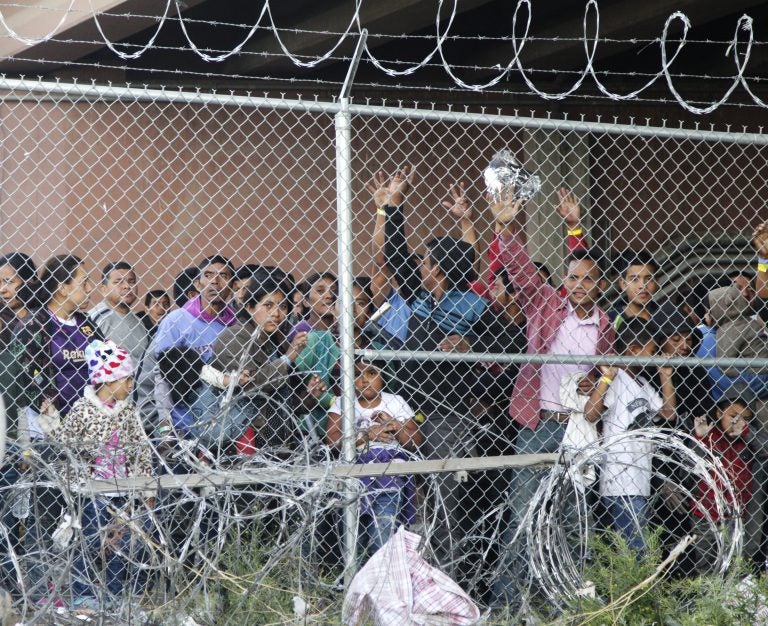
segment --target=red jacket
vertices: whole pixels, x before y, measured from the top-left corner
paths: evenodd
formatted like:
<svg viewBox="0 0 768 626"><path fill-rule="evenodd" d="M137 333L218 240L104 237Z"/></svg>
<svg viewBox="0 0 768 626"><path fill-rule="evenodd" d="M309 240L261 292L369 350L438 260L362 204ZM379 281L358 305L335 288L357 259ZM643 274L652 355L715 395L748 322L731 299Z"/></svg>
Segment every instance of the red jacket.
<svg viewBox="0 0 768 626"><path fill-rule="evenodd" d="M495 274L505 266L501 258L501 239L496 235L489 245L486 253L488 264L488 272L486 281L479 279L471 282L470 287L472 291L485 298L490 300L490 286L494 279ZM587 248L587 244L585 236L581 235L567 235L567 245L569 252Z"/></svg>
<svg viewBox="0 0 768 626"><path fill-rule="evenodd" d="M696 437L705 446L714 452L719 458L732 484L739 505L743 507L749 502L752 494L752 472L751 468L752 456L745 439L748 429L740 437L733 439L729 438L717 425L703 438ZM699 495L698 500L691 503L693 515L704 519L706 512L715 523L722 518L717 508L715 496L713 491L703 479L699 485L697 491ZM742 518L746 512L742 508Z"/></svg>

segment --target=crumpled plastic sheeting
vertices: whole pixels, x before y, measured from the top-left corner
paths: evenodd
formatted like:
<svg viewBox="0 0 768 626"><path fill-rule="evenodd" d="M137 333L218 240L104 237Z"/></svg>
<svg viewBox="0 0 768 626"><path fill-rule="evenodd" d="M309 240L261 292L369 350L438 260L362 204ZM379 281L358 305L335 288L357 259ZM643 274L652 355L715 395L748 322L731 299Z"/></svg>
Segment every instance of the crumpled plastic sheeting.
<svg viewBox="0 0 768 626"><path fill-rule="evenodd" d="M539 177L524 169L510 151L505 149L497 153L491 160L488 167L484 171L483 175L488 193L497 201L509 199L510 193L513 197L527 201L534 197L541 187L541 181Z"/></svg>
<svg viewBox="0 0 768 626"><path fill-rule="evenodd" d="M419 626L426 625L463 626L476 623L480 616L480 610L464 591L447 575L427 563L416 551L422 537L401 527L380 550L375 553L353 579L345 598L342 610L342 621L345 626L359 626L372 621L376 626Z"/></svg>

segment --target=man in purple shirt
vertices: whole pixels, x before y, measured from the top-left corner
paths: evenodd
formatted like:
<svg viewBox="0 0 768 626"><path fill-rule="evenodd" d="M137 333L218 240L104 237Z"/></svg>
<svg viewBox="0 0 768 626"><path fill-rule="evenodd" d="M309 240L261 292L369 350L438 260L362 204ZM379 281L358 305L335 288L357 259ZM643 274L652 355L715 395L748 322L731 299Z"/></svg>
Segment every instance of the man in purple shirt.
<svg viewBox="0 0 768 626"><path fill-rule="evenodd" d="M198 266L199 275L195 282L199 295L167 315L161 322L151 344L146 351L138 376L138 405L146 428L156 426L159 412L169 413L172 407L169 388L157 369L157 357L163 352L171 348L190 348L198 352L205 363L211 360L215 341L222 330L237 323L235 312L229 304L232 293L232 283L234 276L234 268L230 260L220 255L215 255L203 259Z"/></svg>

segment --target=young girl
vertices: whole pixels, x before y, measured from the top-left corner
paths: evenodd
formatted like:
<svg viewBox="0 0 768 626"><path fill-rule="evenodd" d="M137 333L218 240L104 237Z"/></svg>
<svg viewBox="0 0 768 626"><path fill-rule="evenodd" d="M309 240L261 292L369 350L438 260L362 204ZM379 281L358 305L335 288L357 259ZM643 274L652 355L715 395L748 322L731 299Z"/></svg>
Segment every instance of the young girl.
<svg viewBox="0 0 768 626"><path fill-rule="evenodd" d="M304 401L305 407L309 412L303 419L302 427L312 440L321 440L325 437L327 425L327 416L338 387L340 350L334 324L323 329L317 326L311 328L306 335L306 346L295 359L296 372L307 374L306 383L307 394ZM370 318L372 297L370 289L362 278L356 278L352 287L354 302L353 307L355 344L357 348L380 347L365 334L364 330ZM323 288L323 298L326 303L320 306L316 297L310 294L309 299L313 311L310 315L310 320L322 318L321 312L325 311L330 292L335 293L335 286L328 284ZM334 300L333 308L335 321L340 303ZM301 331L298 325L293 331L294 336ZM317 283L312 289L318 290Z"/></svg>
<svg viewBox="0 0 768 626"><path fill-rule="evenodd" d="M57 434L75 458L69 469L69 483L84 483L89 479L106 481L137 476L152 476L152 461L136 408L129 400L133 387L134 366L128 352L112 343L95 340L87 346L85 352L90 384L85 388L84 397L77 401L63 420ZM85 545L73 568L73 603L75 607L97 609L104 604L103 592L105 586L111 600L120 597L128 584L134 592L140 591L144 580L142 576L127 577L129 560L136 561L136 542L120 519L120 514L132 504L125 493L116 488L114 492L87 498L82 509L82 525ZM95 566L99 556L102 560L98 572Z"/></svg>
<svg viewBox="0 0 768 626"><path fill-rule="evenodd" d="M421 444L423 438L413 417L414 413L401 396L384 392L383 364L376 362L361 361L356 364L355 389L356 393L355 412L356 445L359 451L357 463L386 463L396 460L410 460L410 453ZM363 478L366 489L361 508L362 546L372 554L380 548L394 532L398 521L407 524L414 522L415 515L413 478L405 476ZM329 410L326 440L332 446L340 446L343 434L340 398L336 397Z"/></svg>
<svg viewBox="0 0 768 626"><path fill-rule="evenodd" d="M694 418L695 437L717 455L732 483L737 501L743 515L751 498L753 477L751 468L753 457L747 442L749 434L749 422L753 415L751 407L755 399L754 394L746 384L737 383L727 390L718 402L714 411L714 421L710 423L704 416ZM710 522L727 528L733 521L728 518L722 518L713 493L707 482L702 480L697 489L698 498L690 503L694 520L693 531L698 537L695 545L696 569L699 573L711 572L718 552L718 543ZM746 553L747 558L757 556Z"/></svg>

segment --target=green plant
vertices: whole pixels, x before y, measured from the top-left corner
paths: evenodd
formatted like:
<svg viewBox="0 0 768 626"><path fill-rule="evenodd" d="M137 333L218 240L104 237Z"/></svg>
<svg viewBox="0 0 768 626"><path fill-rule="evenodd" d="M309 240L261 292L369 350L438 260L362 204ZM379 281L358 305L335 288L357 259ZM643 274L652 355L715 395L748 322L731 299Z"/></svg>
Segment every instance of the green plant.
<svg viewBox="0 0 768 626"><path fill-rule="evenodd" d="M728 626L768 624L761 611L767 614L768 582L767 577L752 577L747 567L741 562L734 563L726 577L711 574L686 578L671 578L668 574L671 558L664 559L656 533L649 536L647 553L641 556L631 550L620 536L608 534L592 542L593 561L585 570L585 579L595 584L596 598L582 598L565 614L552 622L562 626Z"/></svg>

